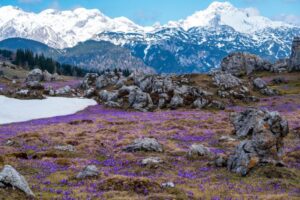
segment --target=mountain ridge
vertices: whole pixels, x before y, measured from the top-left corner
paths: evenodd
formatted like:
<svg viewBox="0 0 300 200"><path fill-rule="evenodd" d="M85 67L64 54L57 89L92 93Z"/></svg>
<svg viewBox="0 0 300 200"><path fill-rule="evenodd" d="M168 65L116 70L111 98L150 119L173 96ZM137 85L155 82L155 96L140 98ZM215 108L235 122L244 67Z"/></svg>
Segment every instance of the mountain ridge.
<svg viewBox="0 0 300 200"><path fill-rule="evenodd" d="M300 27L281 22L273 21L265 17L259 15L255 10L247 8L243 9L237 8L227 2L214 2L207 9L197 12L183 20L170 22L164 25L155 25L151 27L143 27L138 25L124 17L114 18L110 18L106 16L97 9L89 10L83 8L79 8L72 11L63 11L47 10L43 11L38 14L32 13L26 13L18 8L8 7L4 9L11 10L11 16L1 17L4 12L0 12L0 40L6 37L18 36L18 37L36 40L56 49L63 50L67 48L75 47L82 42L91 40L100 41L106 41L130 50L130 55L142 60L145 65L153 68L159 73L199 73L207 72L219 66L222 59L227 55L233 52L246 52L258 55L271 62L282 58L289 57L291 52L290 47L294 37L300 35ZM41 21L37 20L29 28L27 21L25 24L24 20L33 20L38 15L42 15L45 22L41 27ZM79 62L69 64L89 65L91 64ZM65 25L58 20L70 22ZM17 13L19 17L11 18Z"/></svg>
<svg viewBox="0 0 300 200"><path fill-rule="evenodd" d="M268 28L284 28L282 27L294 28L295 26L286 23L274 21L259 15L249 8L247 9L241 9L234 7L230 2L213 2L207 9L199 11L184 19L176 21L171 21L164 25L142 26L137 24L125 17L110 18L97 9L91 9L79 8L72 10L60 11L49 9L43 11L39 13L26 12L19 8L11 6L0 7L0 40L6 39L12 37L19 37L36 40L46 44L51 47L61 49L74 46L78 43L91 39L96 35L105 32L139 33L144 34L157 32L160 30L170 28L181 28L187 31L192 28L197 27L209 27L212 25L227 25L232 27L237 31L243 33L253 33ZM68 20L68 23L63 23Z"/></svg>

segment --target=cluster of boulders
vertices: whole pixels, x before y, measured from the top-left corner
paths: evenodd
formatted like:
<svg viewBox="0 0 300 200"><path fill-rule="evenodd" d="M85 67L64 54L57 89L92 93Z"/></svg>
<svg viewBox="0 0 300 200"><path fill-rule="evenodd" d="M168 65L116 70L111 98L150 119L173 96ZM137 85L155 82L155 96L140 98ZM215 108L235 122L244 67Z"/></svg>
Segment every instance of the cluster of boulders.
<svg viewBox="0 0 300 200"><path fill-rule="evenodd" d="M253 80L253 84L254 88L255 88L260 91L260 93L264 95L271 96L278 95L279 93L278 91L267 86L267 84L264 80L260 78L257 78Z"/></svg>
<svg viewBox="0 0 300 200"><path fill-rule="evenodd" d="M206 157L212 162L209 162L217 167L227 167L229 171L239 174L243 176L247 175L252 168L266 164L272 164L278 166L285 166L282 161L284 144L283 140L289 132L288 122L280 116L279 112L271 112L254 108L249 108L241 113L233 113L230 117L235 129L235 138L224 136L220 138L219 142L231 142L235 145L238 140L241 140L234 150L231 154L225 153L219 154L215 153L212 149L201 144L192 144L187 153L188 158L196 159L200 157Z"/></svg>
<svg viewBox="0 0 300 200"><path fill-rule="evenodd" d="M26 79L26 82L39 82L43 81L48 82L58 80L59 77L57 73L53 74L51 74L46 70L43 71L37 68L38 69L34 69L30 71Z"/></svg>
<svg viewBox="0 0 300 200"><path fill-rule="evenodd" d="M201 87L192 86L189 81L185 76L159 75L132 74L128 77L125 77L120 74L113 72L107 72L99 76L96 74L87 74L82 82L81 87L84 91L85 97L96 97L101 102L110 107L127 108L132 108L141 111L150 111L159 108L168 108L175 109L181 107L205 108L210 107L218 109L224 109L224 105L220 102L212 99L212 94L200 88Z"/></svg>
<svg viewBox="0 0 300 200"><path fill-rule="evenodd" d="M283 155L283 139L289 132L288 122L280 116L279 112L270 112L266 110L261 110L253 108L250 108L240 113L236 113L231 115L231 120L234 126L236 135L239 139L243 139L240 143L236 148L234 152L229 158L227 164L227 168L231 171L240 174L244 176L253 168L257 166L262 164L269 163L279 165L283 165L281 159Z"/></svg>
<svg viewBox="0 0 300 200"><path fill-rule="evenodd" d="M213 84L218 87L218 96L222 98L230 98L239 99L247 102L252 101L257 101L257 99L255 96L251 96L249 87L247 82L227 72L221 71L216 71L211 74L212 76Z"/></svg>
<svg viewBox="0 0 300 200"><path fill-rule="evenodd" d="M28 74L25 80L24 84L23 84L19 87L17 89L8 91L6 95L9 96L16 98L23 99L41 99L45 98L45 95L54 96L80 96L80 94L74 89L67 85L63 87L56 89L54 89L50 86L46 87L44 86L44 82L49 82L61 80L57 73L51 74L45 70L46 71L43 71L39 69L32 69Z"/></svg>
<svg viewBox="0 0 300 200"><path fill-rule="evenodd" d="M248 75L254 72L255 71L270 71L273 65L269 62L264 60L258 56L251 54L247 53L237 52L238 53L233 53L224 58L221 64L221 69L236 76Z"/></svg>

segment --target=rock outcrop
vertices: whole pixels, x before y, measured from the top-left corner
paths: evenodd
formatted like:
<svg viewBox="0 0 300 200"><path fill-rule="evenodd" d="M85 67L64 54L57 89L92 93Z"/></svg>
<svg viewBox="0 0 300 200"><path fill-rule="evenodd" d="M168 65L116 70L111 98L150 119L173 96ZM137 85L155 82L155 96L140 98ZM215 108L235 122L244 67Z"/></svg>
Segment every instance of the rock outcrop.
<svg viewBox="0 0 300 200"><path fill-rule="evenodd" d="M246 102L252 101L256 101L256 97L250 95L250 91L248 87L248 83L247 83L239 78L227 72L220 71L212 72L212 76L213 84L218 87L218 93L217 91L218 96L222 98L233 99L237 99L242 100Z"/></svg>
<svg viewBox="0 0 300 200"><path fill-rule="evenodd" d="M116 108L133 109L145 112L163 108L177 109L181 107L198 108L200 109L209 107L217 109L223 109L224 107L223 103L212 99L213 95L199 87L191 85L189 79L184 76L164 75L158 75L132 74L128 77L123 77L122 74L114 73L105 73L100 76L93 74L87 74L82 82L81 87L84 91L84 95L90 98L94 97L107 106Z"/></svg>
<svg viewBox="0 0 300 200"><path fill-rule="evenodd" d="M278 95L279 93L278 91L267 86L267 84L264 80L260 78L257 78L253 80L253 84L254 88L255 88L260 91L260 93L267 96L271 96Z"/></svg>
<svg viewBox="0 0 300 200"><path fill-rule="evenodd" d="M26 79L26 82L38 81L37 82L43 81L44 78L43 73L40 69L32 69L34 70L30 71Z"/></svg>
<svg viewBox="0 0 300 200"><path fill-rule="evenodd" d="M288 71L289 65L289 59L287 58L283 59L280 59L275 62L272 66L270 70L271 72L280 73Z"/></svg>
<svg viewBox="0 0 300 200"><path fill-rule="evenodd" d="M3 169L0 173L0 187L13 187L17 188L22 191L27 195L33 197L35 196L33 192L31 190L27 182L23 176L16 171L13 167L9 165L5 165Z"/></svg>
<svg viewBox="0 0 300 200"><path fill-rule="evenodd" d="M240 138L246 138L236 148L234 153L229 157L227 164L228 169L233 172L240 174L244 176L254 167L260 164L269 163L276 164L281 163L281 159L283 152L283 138L288 135L289 130L288 126L288 122L280 116L278 112L270 112L265 110L261 110L250 108L243 112L234 114L231 116L231 120L234 126L236 134Z"/></svg>
<svg viewBox="0 0 300 200"><path fill-rule="evenodd" d="M33 81L39 82L44 81L48 82L57 80L58 78L58 74L50 74L47 70L43 71L37 68L38 69L34 69L29 72L26 79L26 82L35 82Z"/></svg>
<svg viewBox="0 0 300 200"><path fill-rule="evenodd" d="M255 88L259 89L263 89L267 87L267 86L266 82L262 79L261 78L257 78L253 80L253 84Z"/></svg>
<svg viewBox="0 0 300 200"><path fill-rule="evenodd" d="M292 71L299 71L300 69L300 37L295 37L292 44L292 51L290 59L290 66L289 70Z"/></svg>
<svg viewBox="0 0 300 200"><path fill-rule="evenodd" d="M194 157L201 156L205 156L210 158L214 157L213 151L212 153L209 148L204 146L205 145L199 144L194 144L190 146L188 153L188 157L192 158Z"/></svg>
<svg viewBox="0 0 300 200"><path fill-rule="evenodd" d="M252 54L237 52L238 53L233 53L224 58L221 63L221 70L232 74L236 76L248 75L255 71L260 71L265 70L269 71L271 68L272 64L267 61L264 60L258 56Z"/></svg>
<svg viewBox="0 0 300 200"><path fill-rule="evenodd" d="M91 177L95 177L99 175L99 171L97 167L94 165L89 165L85 167L82 171L77 174L76 178L78 179L82 179Z"/></svg>
<svg viewBox="0 0 300 200"><path fill-rule="evenodd" d="M64 151L75 152L76 150L76 148L72 145L58 145L53 148L56 150Z"/></svg>
<svg viewBox="0 0 300 200"><path fill-rule="evenodd" d="M236 77L229 73L225 72L217 72L213 74L213 83L217 86L222 90L232 89L237 87L241 85L243 82L242 80Z"/></svg>
<svg viewBox="0 0 300 200"><path fill-rule="evenodd" d="M161 158L157 157L150 157L143 159L141 162L141 164L144 166L156 166L162 163L163 161Z"/></svg>
<svg viewBox="0 0 300 200"><path fill-rule="evenodd" d="M154 138L141 138L134 140L134 143L129 145L122 150L129 152L142 151L147 151L162 152L163 150L163 148L161 144Z"/></svg>

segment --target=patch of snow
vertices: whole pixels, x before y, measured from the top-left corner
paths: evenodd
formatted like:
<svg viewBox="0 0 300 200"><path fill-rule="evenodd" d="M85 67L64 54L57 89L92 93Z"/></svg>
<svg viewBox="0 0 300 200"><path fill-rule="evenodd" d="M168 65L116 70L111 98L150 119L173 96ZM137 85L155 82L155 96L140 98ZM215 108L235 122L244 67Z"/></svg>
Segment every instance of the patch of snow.
<svg viewBox="0 0 300 200"><path fill-rule="evenodd" d="M48 97L42 100L22 100L11 98L6 97L0 95L0 124L5 124L17 122L22 122L31 120L36 119L53 117L58 116L62 116L66 115L73 114L84 109L89 106L98 104L93 100L89 99L77 98L53 97Z"/></svg>

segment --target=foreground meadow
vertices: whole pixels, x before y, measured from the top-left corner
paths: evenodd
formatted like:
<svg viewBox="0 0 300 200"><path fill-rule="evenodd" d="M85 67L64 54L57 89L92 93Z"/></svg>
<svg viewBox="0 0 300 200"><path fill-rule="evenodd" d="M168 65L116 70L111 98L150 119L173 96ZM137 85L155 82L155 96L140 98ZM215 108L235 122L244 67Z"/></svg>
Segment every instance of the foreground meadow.
<svg viewBox="0 0 300 200"><path fill-rule="evenodd" d="M283 167L264 166L256 168L248 175L244 177L228 172L226 168L218 168L211 164L209 158L202 157L191 159L186 156L189 147L193 144L202 144L211 148L216 154L224 154L232 152L238 141L221 141L220 136L232 136L233 128L229 120L229 113L246 109L241 106L230 107L224 111L196 111L186 110L147 112L147 113L109 109L99 105L89 107L82 111L72 115L31 121L0 126L0 149L1 153L0 165L9 164L15 167L27 180L33 191L38 199L298 199L300 195L300 156L299 136L300 104L299 95L288 95L290 96L264 98L256 106L279 111L281 115L288 119L290 127L290 133L285 139L285 155L284 160L287 166ZM135 139L141 137L154 137L162 144L164 149L163 153L143 152L128 153L121 150ZM74 177L88 164L94 164L101 171L98 177L79 180ZM17 190L9 189L0 189L0 199L20 199L25 198L24 194ZM160 157L163 162L157 165L143 166L140 161L148 157ZM75 149L63 151L55 149L56 145L71 145ZM174 182L175 188L162 188L161 183Z"/></svg>

